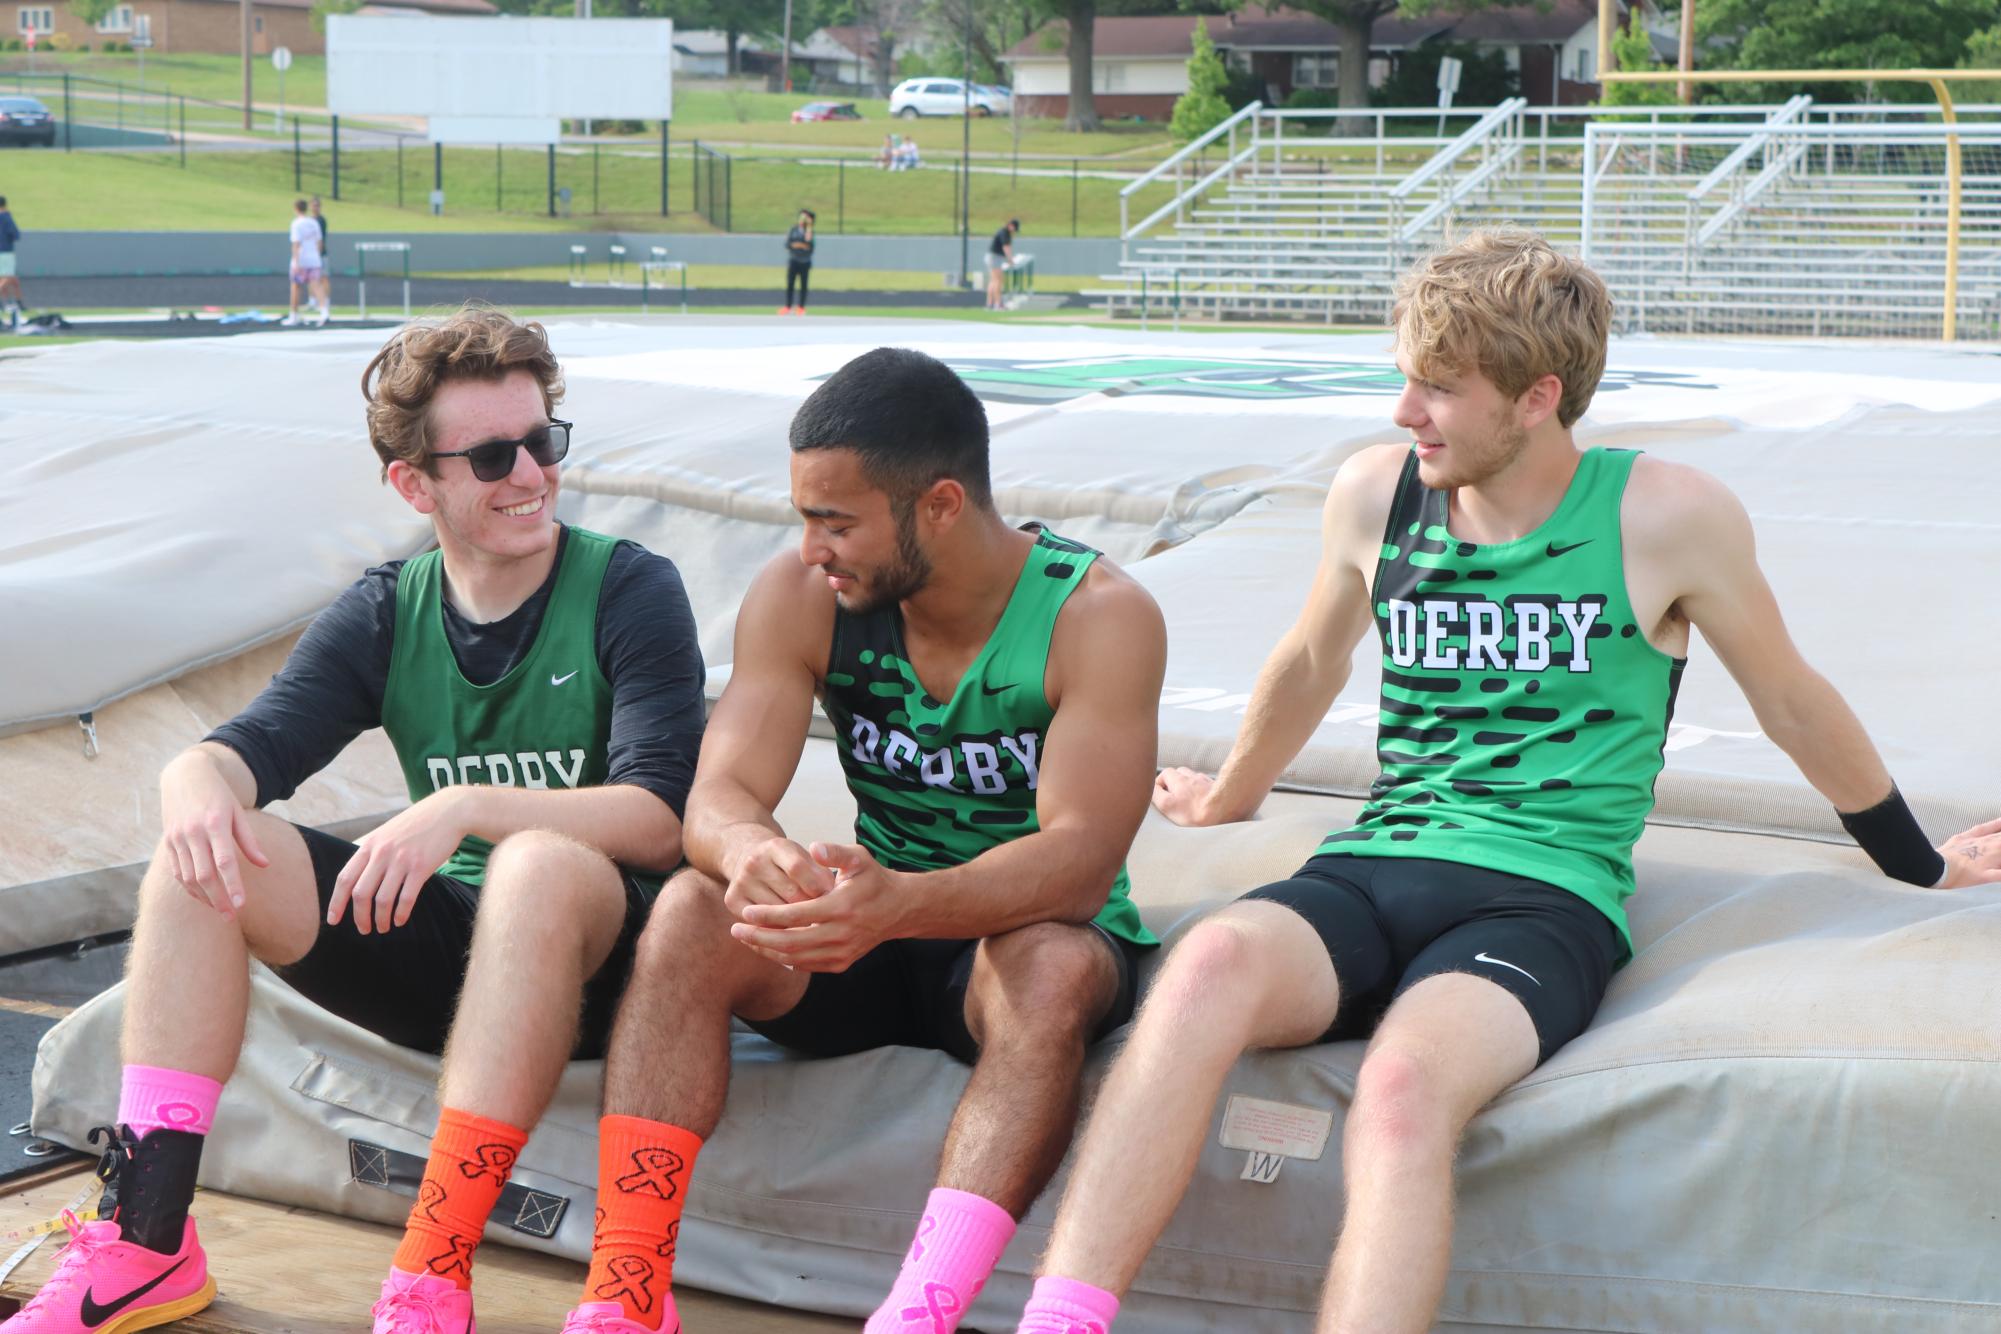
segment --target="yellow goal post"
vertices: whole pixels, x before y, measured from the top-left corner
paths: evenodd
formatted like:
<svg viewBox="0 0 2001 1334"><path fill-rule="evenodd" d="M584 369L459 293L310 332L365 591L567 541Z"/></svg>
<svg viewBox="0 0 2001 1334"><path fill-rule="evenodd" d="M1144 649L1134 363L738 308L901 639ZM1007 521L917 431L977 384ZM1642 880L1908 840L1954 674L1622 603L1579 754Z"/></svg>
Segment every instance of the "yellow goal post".
<svg viewBox="0 0 2001 1334"><path fill-rule="evenodd" d="M1598 33L1598 75L1601 83L1790 82L1915 82L1929 85L1935 96L1945 125L1959 123L1948 85L1952 82L2001 80L2001 69L1748 70L1692 70L1625 72L1617 70L1611 49L1612 35L1617 26L1617 0L1599 0ZM1963 169L1959 137L1946 136L1947 213L1945 291L1941 337L1947 342L1956 337Z"/></svg>

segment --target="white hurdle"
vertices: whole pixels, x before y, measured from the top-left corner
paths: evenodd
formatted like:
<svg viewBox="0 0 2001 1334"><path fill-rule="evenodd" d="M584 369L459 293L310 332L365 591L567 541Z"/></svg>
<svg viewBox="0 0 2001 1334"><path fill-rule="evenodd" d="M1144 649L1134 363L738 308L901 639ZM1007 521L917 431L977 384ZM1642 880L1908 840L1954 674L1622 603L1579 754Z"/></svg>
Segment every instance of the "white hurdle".
<svg viewBox="0 0 2001 1334"><path fill-rule="evenodd" d="M402 271L402 314L407 319L410 315L410 243L398 241L356 242L359 297L359 317L365 320L368 314L366 288L368 273L368 254L378 252L400 254Z"/></svg>

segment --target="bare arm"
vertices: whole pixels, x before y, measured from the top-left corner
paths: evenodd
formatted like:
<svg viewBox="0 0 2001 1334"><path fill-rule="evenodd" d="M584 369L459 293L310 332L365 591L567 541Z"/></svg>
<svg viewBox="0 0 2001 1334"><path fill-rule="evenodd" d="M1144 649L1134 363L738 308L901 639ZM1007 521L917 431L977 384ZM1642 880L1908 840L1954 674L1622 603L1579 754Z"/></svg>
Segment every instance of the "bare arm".
<svg viewBox="0 0 2001 1334"><path fill-rule="evenodd" d="M897 937L958 939L990 936L1040 921L1088 922L1101 910L1145 813L1158 750L1158 706L1167 653L1164 621L1151 596L1121 573L1100 589L1078 591L1060 619L1052 644L1049 678L1056 711L1045 735L1037 785L1037 832L999 845L964 864L916 876L898 921Z"/></svg>
<svg viewBox="0 0 2001 1334"><path fill-rule="evenodd" d="M1789 636L1774 595L1757 561L1751 522L1739 501L1722 484L1690 468L1654 470L1661 497L1656 523L1665 520L1677 531L1672 547L1679 593L1675 603L1706 639L1744 692L1764 733L1794 761L1805 778L1841 812L1861 811L1888 797L1893 780L1858 718L1833 686L1807 663Z"/></svg>
<svg viewBox="0 0 2001 1334"><path fill-rule="evenodd" d="M160 782L164 852L173 864L175 876L191 894L229 916L245 902L240 860L262 867L270 864L243 815L255 806L258 785L248 765L233 749L217 742L204 741L181 753L163 769Z"/></svg>
<svg viewBox="0 0 2001 1334"><path fill-rule="evenodd" d="M594 848L621 865L658 872L670 870L681 860L682 825L665 802L648 790L628 783L569 790L542 790L486 785L453 786L426 800L452 799L457 804L456 821L465 833L498 843L505 836L531 828L558 832Z"/></svg>
<svg viewBox="0 0 2001 1334"><path fill-rule="evenodd" d="M1894 782L1863 725L1838 691L1805 661L1786 629L1775 598L1758 563L1750 518L1739 501L1719 482L1690 468L1656 469L1660 496L1649 526L1672 528L1678 607L1703 634L1745 694L1764 733L1792 759L1808 782L1846 816L1881 807L1894 796ZM1940 888L2001 881L2001 820L1959 834L1938 849L1946 865Z"/></svg>
<svg viewBox="0 0 2001 1334"><path fill-rule="evenodd" d="M1209 825L1246 819L1253 815L1286 766L1309 739L1349 677L1352 654L1373 623L1369 584L1393 482L1405 450L1393 445L1356 454L1336 473L1323 509L1321 558L1307 600L1296 622L1282 636L1259 673L1237 740L1215 780L1188 769L1165 770L1156 783L1154 802L1169 818L1186 825Z"/></svg>
<svg viewBox="0 0 2001 1334"><path fill-rule="evenodd" d="M753 583L738 613L731 678L709 720L687 809L685 844L691 864L730 885L733 901L786 902L831 888L832 876L786 838L773 813L795 773L807 734L818 675L808 644L817 644L823 656L831 640L833 603L810 571L788 552L771 561Z"/></svg>
<svg viewBox="0 0 2001 1334"><path fill-rule="evenodd" d="M1086 923L1102 910L1146 808L1148 787L1157 752L1157 705L1165 660L1165 624L1151 597L1121 573L1106 568L1088 577L1097 584L1075 592L1057 623L1045 684L1056 710L1043 740L1037 787L1038 831L1001 844L958 866L922 873L890 871L855 845L813 846L814 858L841 874L834 891L811 901L745 909L734 934L766 957L799 968L837 972L884 940L907 938L966 939L991 936L1041 921Z"/></svg>

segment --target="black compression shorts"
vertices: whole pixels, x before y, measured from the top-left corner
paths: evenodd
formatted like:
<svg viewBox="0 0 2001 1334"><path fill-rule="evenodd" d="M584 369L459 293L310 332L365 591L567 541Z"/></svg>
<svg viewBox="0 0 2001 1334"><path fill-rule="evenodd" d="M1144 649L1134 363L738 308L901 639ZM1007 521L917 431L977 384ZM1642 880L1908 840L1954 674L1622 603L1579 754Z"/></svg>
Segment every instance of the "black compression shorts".
<svg viewBox="0 0 2001 1334"><path fill-rule="evenodd" d="M941 1050L968 1064L977 1059L979 1049L966 1024L966 1001L978 940L898 940L879 945L840 973L815 973L799 1002L784 1015L770 1021L745 1021L752 1029L779 1044L811 1057L833 1057L895 1045ZM1135 1006L1138 961L1154 947L1136 945L1116 937L1094 923L1089 927L1112 954L1119 973L1116 999L1092 1037L1096 1041L1128 1021Z"/></svg>
<svg viewBox="0 0 2001 1334"><path fill-rule="evenodd" d="M1469 973L1497 983L1523 1002L1538 1033L1540 1063L1581 1032L1595 1013L1611 975L1628 957L1624 939L1606 916L1578 895L1540 881L1449 861L1331 854L1313 857L1293 878L1252 891L1244 899L1280 903L1303 916L1325 943L1340 987L1339 1013L1322 1042L1371 1034L1391 1003L1420 980L1443 973Z"/></svg>
<svg viewBox="0 0 2001 1334"><path fill-rule="evenodd" d="M419 893L407 924L384 933L359 934L349 911L335 927L324 924L335 881L357 849L355 845L314 829L295 825L307 846L317 884L320 913L319 937L303 959L274 970L281 979L319 1006L399 1045L434 1054L442 1052L466 974L480 889L460 880L433 874ZM609 957L585 986L582 1020L573 1059L596 1059L603 1055L617 1004L629 977L634 947L655 893L624 872L627 915Z"/></svg>

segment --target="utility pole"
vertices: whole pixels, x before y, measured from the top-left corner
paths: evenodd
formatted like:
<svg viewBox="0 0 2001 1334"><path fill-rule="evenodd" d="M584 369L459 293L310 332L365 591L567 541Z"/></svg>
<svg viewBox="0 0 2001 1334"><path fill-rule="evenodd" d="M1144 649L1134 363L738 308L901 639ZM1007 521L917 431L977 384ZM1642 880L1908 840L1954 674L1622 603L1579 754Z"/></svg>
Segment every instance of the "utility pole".
<svg viewBox="0 0 2001 1334"><path fill-rule="evenodd" d="M240 0L240 35L242 74L243 130L252 130L252 0Z"/></svg>
<svg viewBox="0 0 2001 1334"><path fill-rule="evenodd" d="M575 0L575 16L584 20L592 19L592 0ZM586 118L582 123L583 134L588 137L593 133L593 122Z"/></svg>
<svg viewBox="0 0 2001 1334"><path fill-rule="evenodd" d="M1695 25L1694 18L1696 0L1682 0L1679 53L1679 68L1682 73L1692 73L1694 69ZM1692 105L1694 98L1694 84L1692 80L1684 80L1679 83L1679 101L1684 105Z"/></svg>
<svg viewBox="0 0 2001 1334"><path fill-rule="evenodd" d="M781 90L789 94L792 90L792 83L790 75L790 60L792 41L792 23L793 7L792 0L786 0L784 10L781 61Z"/></svg>
<svg viewBox="0 0 2001 1334"><path fill-rule="evenodd" d="M969 0L965 9L963 79L964 108L961 169L963 200L961 221L962 263L960 272L962 288L972 286L969 263L970 250L969 245L971 203L970 146L972 67L972 6Z"/></svg>

